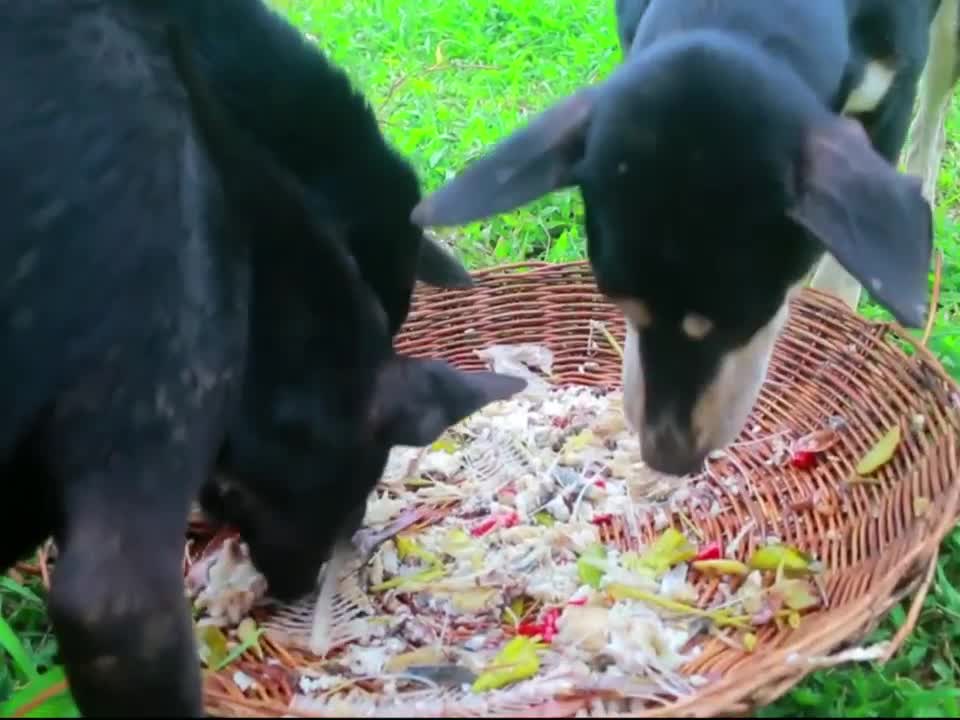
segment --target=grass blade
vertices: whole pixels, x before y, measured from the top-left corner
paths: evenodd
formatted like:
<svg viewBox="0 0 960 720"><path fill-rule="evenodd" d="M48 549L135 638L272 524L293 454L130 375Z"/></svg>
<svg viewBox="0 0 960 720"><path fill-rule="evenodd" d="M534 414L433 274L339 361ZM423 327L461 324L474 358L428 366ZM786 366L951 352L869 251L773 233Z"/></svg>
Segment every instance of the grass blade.
<svg viewBox="0 0 960 720"><path fill-rule="evenodd" d="M12 657L16 667L23 676L29 681L36 679L38 675L36 668L30 659L23 645L9 624L0 616L0 649L4 650Z"/></svg>

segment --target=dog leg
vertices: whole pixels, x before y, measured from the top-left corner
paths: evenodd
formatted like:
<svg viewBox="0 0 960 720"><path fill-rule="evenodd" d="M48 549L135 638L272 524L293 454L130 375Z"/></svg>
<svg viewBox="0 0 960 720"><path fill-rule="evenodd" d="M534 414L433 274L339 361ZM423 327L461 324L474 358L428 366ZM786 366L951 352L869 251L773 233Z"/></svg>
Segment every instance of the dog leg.
<svg viewBox="0 0 960 720"><path fill-rule="evenodd" d="M960 0L943 0L932 25L930 33L930 51L920 82L917 114L911 127L904 158L907 172L922 179L924 195L930 204L934 204L941 161L945 146L945 118L957 75L958 11Z"/></svg>
<svg viewBox="0 0 960 720"><path fill-rule="evenodd" d="M622 369L623 411L628 430L638 434L641 429L643 416L644 390L641 365L638 333L631 322L627 321Z"/></svg>
<svg viewBox="0 0 960 720"><path fill-rule="evenodd" d="M839 299L851 309L857 310L862 292L861 284L841 266L839 262L830 254L826 253L821 260L815 270L809 284L811 288L834 296Z"/></svg>

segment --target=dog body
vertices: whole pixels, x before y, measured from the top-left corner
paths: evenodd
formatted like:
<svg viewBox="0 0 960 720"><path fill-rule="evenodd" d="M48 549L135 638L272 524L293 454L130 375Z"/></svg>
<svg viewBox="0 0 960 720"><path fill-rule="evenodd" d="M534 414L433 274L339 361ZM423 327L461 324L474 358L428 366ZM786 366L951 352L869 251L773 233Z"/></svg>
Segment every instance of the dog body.
<svg viewBox="0 0 960 720"><path fill-rule="evenodd" d="M395 356L388 315L349 254L337 213L237 128L211 95L170 23L178 17L175 4L101 0L6 2L0 34L0 170L7 188L1 204L7 226L0 247L0 345L5 365L0 387L0 474L6 494L26 517L0 527L0 567L8 567L53 533L59 549L48 605L73 696L84 716L201 716L200 674L190 615L183 598L182 551L190 505L217 465L263 503L239 513L255 561L280 591L315 582L321 564L359 519L393 444L426 444L461 417L523 388L523 381L490 373L461 374L445 364Z"/></svg>
<svg viewBox="0 0 960 720"><path fill-rule="evenodd" d="M901 95L897 68L914 80L925 52L921 20L930 14L929 3L787 0L761 3L750 0L650 0L632 4L627 0L617 5L621 20L636 22L635 32L620 27L630 52L608 79L557 102L420 204L413 215L421 225L457 225L515 208L560 187L577 186L583 196L588 254L600 290L622 308L628 328L624 365L625 413L640 434L645 462L657 470L680 475L697 469L707 453L733 440L743 427L765 376L773 346L786 321L789 299L825 254L831 255L905 325L917 326L925 320L932 235L931 213L917 181L897 173L856 121L842 115L843 108L867 121L883 145L896 146L905 126L903 104L911 101L909 82ZM887 77L891 56L898 60L892 78Z"/></svg>

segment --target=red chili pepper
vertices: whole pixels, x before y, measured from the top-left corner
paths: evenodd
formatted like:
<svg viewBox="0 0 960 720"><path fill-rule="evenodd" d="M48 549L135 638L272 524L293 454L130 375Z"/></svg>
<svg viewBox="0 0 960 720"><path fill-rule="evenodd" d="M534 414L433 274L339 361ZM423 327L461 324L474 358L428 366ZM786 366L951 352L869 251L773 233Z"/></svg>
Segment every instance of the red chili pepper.
<svg viewBox="0 0 960 720"><path fill-rule="evenodd" d="M480 537L488 533L493 530L497 523L497 518L493 517L490 517L472 528L470 532L473 537Z"/></svg>
<svg viewBox="0 0 960 720"><path fill-rule="evenodd" d="M519 522L519 515L515 512L508 513L490 517L476 525L470 532L473 537L482 537L498 527L515 527Z"/></svg>
<svg viewBox="0 0 960 720"><path fill-rule="evenodd" d="M598 526L604 526L612 524L613 515L609 513L601 514L595 515L590 522Z"/></svg>
<svg viewBox="0 0 960 720"><path fill-rule="evenodd" d="M529 637L533 637L538 635L543 636L544 634L544 627L542 623L528 622L524 622L519 625L517 629L517 634Z"/></svg>
<svg viewBox="0 0 960 720"><path fill-rule="evenodd" d="M595 487L596 487L600 489L605 489L606 487L606 482L603 480L598 480L593 483Z"/></svg>
<svg viewBox="0 0 960 720"><path fill-rule="evenodd" d="M554 607L544 612L542 621L547 624L555 626L561 614L561 610L557 607Z"/></svg>
<svg viewBox="0 0 960 720"><path fill-rule="evenodd" d="M816 459L815 453L801 450L792 454L790 461L791 465L796 468L801 470L810 468L815 463Z"/></svg>
<svg viewBox="0 0 960 720"><path fill-rule="evenodd" d="M703 547L694 559L695 561L714 560L718 560L722 558L722 549L721 544L717 541L713 541Z"/></svg>
<svg viewBox="0 0 960 720"><path fill-rule="evenodd" d="M569 600L567 604L571 606L585 606L587 601L587 597L579 597L581 598L576 598Z"/></svg>

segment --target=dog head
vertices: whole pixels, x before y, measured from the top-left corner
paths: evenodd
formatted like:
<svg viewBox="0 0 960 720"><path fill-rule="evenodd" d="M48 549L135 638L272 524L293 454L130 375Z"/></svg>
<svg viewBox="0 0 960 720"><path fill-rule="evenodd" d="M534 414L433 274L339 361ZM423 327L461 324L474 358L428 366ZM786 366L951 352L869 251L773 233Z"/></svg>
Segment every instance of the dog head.
<svg viewBox="0 0 960 720"><path fill-rule="evenodd" d="M632 57L604 82L581 90L545 111L416 207L412 218L422 226L462 224L514 209L559 188L577 186L583 197L588 254L600 290L621 308L630 331L624 364L626 412L641 436L644 459L653 468L678 475L696 470L706 454L736 438L756 401L776 339L785 324L789 299L824 251L828 251L906 326L918 326L925 316L932 237L931 213L916 180L897 173L874 151L860 125L830 113L791 69L751 45L719 34L702 32L673 37Z"/></svg>

